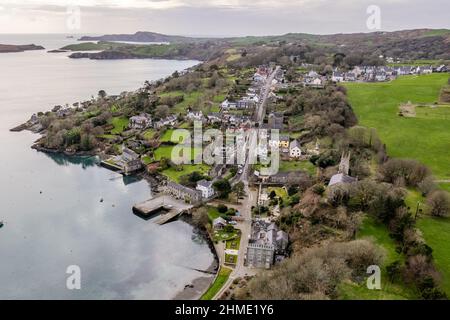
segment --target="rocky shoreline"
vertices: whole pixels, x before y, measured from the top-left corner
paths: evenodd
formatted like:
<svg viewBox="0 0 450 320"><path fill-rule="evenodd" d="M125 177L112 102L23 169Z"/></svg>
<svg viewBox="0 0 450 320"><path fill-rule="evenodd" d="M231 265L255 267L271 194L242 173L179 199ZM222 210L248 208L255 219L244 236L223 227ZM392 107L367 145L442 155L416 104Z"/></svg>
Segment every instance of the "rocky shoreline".
<svg viewBox="0 0 450 320"><path fill-rule="evenodd" d="M0 53L15 53L27 51L36 50L44 50L45 48L41 46L33 44L25 45L14 45L0 44Z"/></svg>
<svg viewBox="0 0 450 320"><path fill-rule="evenodd" d="M134 59L160 59L181 60L190 60L186 57L182 57L178 56L174 57L163 57L144 55L136 54L131 52L115 50L105 50L107 51L95 52L76 52L69 55L68 57L74 59L80 59L103 60L111 60Z"/></svg>
<svg viewBox="0 0 450 320"><path fill-rule="evenodd" d="M209 276L199 277L193 280L192 283L185 285L185 288L176 295L172 300L196 300L200 299L203 294L208 290L210 286L214 281L217 275L219 268L219 258L213 242L208 232L204 229L200 229L196 226L194 226L196 232L207 242L212 254L214 255L214 262L210 265L206 271L212 275L214 272L214 276ZM191 216L185 217L179 218L193 226Z"/></svg>

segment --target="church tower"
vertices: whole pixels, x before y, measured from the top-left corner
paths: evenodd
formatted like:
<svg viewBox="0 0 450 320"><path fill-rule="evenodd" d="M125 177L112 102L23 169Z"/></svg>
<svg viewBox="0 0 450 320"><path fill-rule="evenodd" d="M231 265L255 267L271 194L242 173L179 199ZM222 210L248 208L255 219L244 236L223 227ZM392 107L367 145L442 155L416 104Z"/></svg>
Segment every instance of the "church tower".
<svg viewBox="0 0 450 320"><path fill-rule="evenodd" d="M350 161L351 153L345 154L343 151L341 158L341 160L339 166L339 173L341 173L345 175L349 175Z"/></svg>

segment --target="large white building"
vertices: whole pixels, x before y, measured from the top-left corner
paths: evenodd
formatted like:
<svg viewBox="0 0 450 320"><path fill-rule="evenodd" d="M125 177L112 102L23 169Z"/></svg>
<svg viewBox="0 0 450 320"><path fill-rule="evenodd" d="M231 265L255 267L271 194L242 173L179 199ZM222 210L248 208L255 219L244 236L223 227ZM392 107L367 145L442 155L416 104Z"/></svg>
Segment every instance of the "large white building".
<svg viewBox="0 0 450 320"><path fill-rule="evenodd" d="M212 181L202 180L197 182L197 186L196 189L200 191L202 194L202 198L207 199L213 196L214 194L214 190L212 185Z"/></svg>

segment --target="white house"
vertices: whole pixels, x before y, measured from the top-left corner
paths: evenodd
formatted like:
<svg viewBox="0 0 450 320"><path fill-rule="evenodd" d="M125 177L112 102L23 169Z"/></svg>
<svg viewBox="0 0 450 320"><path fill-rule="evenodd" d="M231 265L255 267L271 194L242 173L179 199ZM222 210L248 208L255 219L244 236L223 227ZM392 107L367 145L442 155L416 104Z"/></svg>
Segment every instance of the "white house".
<svg viewBox="0 0 450 320"><path fill-rule="evenodd" d="M337 82L337 83L345 81L344 80L344 74L341 72L335 71L334 73L333 71L332 80L333 82Z"/></svg>
<svg viewBox="0 0 450 320"><path fill-rule="evenodd" d="M231 102L227 99L221 103L221 108L224 110L232 109L236 109L237 107L236 103L235 102Z"/></svg>
<svg viewBox="0 0 450 320"><path fill-rule="evenodd" d="M145 129L151 126L152 122L151 116L147 114L140 114L142 115L130 117L130 120L129 127L133 129L138 129L140 130Z"/></svg>
<svg viewBox="0 0 450 320"><path fill-rule="evenodd" d="M311 85L316 86L320 86L322 85L322 81L321 78L317 77L318 78L314 78L311 83Z"/></svg>
<svg viewBox="0 0 450 320"><path fill-rule="evenodd" d="M154 126L157 130L158 129L164 126L173 126L175 125L177 121L177 117L174 115L170 115L163 119L162 119L154 124Z"/></svg>
<svg viewBox="0 0 450 320"><path fill-rule="evenodd" d="M186 116L186 118L192 121L203 121L204 117L202 111L189 111Z"/></svg>
<svg viewBox="0 0 450 320"><path fill-rule="evenodd" d="M221 217L219 217L213 220L213 228L216 229L221 229L225 227L226 225L227 227L227 221Z"/></svg>
<svg viewBox="0 0 450 320"><path fill-rule="evenodd" d="M203 180L197 182L197 186L196 189L202 192L202 198L207 199L213 196L214 194L214 190L211 181Z"/></svg>
<svg viewBox="0 0 450 320"><path fill-rule="evenodd" d="M299 141L295 140L290 143L290 157L293 158L299 158L302 154L300 147Z"/></svg>

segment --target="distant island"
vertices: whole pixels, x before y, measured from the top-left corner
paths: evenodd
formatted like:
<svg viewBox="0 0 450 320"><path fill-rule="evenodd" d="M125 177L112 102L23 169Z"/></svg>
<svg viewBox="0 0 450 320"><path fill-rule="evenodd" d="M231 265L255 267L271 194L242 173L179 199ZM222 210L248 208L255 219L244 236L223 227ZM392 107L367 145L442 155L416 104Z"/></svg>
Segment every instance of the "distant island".
<svg viewBox="0 0 450 320"><path fill-rule="evenodd" d="M77 40L80 41L110 41L133 42L139 42L143 43L154 42L163 42L174 43L191 42L195 41L208 40L205 38L195 38L189 37L168 35L151 32L146 32L140 31L133 34L114 34L98 36L84 36Z"/></svg>
<svg viewBox="0 0 450 320"><path fill-rule="evenodd" d="M0 53L6 53L21 52L33 50L44 50L45 48L41 46L33 44L25 45L14 45L0 44Z"/></svg>

